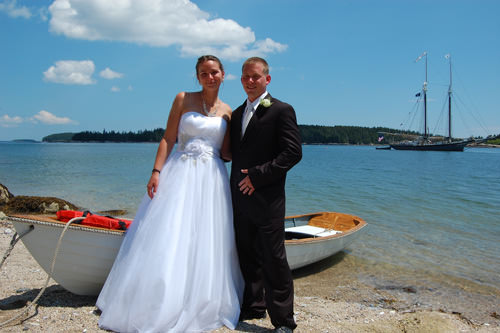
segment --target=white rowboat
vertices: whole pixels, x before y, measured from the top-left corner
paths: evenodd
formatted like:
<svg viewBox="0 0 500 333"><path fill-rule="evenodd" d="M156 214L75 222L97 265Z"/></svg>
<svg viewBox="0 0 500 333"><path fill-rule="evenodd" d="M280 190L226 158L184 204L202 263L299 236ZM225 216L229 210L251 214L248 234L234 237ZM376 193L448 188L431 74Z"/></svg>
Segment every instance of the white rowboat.
<svg viewBox="0 0 500 333"><path fill-rule="evenodd" d="M123 240L124 232L117 230L111 230L74 224L69 226L63 237L56 260L52 276L54 280L67 290L77 295L98 295L107 277ZM285 243L288 261L291 269L299 268L328 257L344 249L359 235L359 231L366 226L366 222L357 216L339 213L326 212L287 217L285 221L286 239ZM56 246L66 223L58 221L55 216L37 215L14 215L8 216L8 220L12 222L18 235L33 229L22 237L22 241L33 257L46 272L50 272Z"/></svg>

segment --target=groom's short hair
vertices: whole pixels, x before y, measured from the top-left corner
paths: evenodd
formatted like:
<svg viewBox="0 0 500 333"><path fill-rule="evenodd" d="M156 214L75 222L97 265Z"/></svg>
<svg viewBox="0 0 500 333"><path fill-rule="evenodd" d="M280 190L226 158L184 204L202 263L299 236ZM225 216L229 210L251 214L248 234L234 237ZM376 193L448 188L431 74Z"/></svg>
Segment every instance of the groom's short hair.
<svg viewBox="0 0 500 333"><path fill-rule="evenodd" d="M260 63L263 65L263 73L266 75L270 74L269 73L269 66L266 60L262 58L258 57L252 57L250 58L249 58L243 63L242 68L242 72L247 64Z"/></svg>

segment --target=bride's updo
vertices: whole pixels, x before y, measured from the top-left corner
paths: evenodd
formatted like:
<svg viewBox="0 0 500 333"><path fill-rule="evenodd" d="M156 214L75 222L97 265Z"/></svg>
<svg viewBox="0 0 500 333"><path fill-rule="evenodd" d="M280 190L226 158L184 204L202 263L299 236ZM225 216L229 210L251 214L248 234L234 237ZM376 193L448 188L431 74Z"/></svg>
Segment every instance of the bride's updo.
<svg viewBox="0 0 500 333"><path fill-rule="evenodd" d="M199 66L203 63L207 61L213 61L217 62L219 66L221 71L224 72L224 70L223 66L221 62L216 56L210 55L204 55L200 57L199 57L196 64L196 75L198 75Z"/></svg>

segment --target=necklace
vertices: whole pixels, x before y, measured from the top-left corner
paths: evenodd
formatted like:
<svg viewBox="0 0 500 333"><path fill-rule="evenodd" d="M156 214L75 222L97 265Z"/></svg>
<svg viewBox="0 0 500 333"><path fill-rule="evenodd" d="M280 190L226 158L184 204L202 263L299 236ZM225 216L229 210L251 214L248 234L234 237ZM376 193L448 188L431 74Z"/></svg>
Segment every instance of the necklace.
<svg viewBox="0 0 500 333"><path fill-rule="evenodd" d="M202 97L202 104L203 112L204 112L206 116L211 117L215 117L217 113L217 110L216 103L214 103L214 110L207 110L207 108L204 100Z"/></svg>

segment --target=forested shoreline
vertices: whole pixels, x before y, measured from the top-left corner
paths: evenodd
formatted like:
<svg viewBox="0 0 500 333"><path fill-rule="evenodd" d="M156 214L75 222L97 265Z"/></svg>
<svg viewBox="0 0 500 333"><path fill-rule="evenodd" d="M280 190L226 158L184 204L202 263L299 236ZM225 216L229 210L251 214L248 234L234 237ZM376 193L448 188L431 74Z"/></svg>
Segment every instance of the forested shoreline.
<svg viewBox="0 0 500 333"><path fill-rule="evenodd" d="M416 135L416 132L405 132L383 127L376 127L340 126L300 125L299 128L301 135L303 144L364 144L387 143L385 138L379 141L379 137L390 135L392 140L397 140L409 135ZM163 135L164 129L159 128L152 130L140 130L136 132L129 131L127 132L110 131L104 130L102 132L96 131L84 131L76 133L60 133L47 136L43 138L42 142L159 142Z"/></svg>
<svg viewBox="0 0 500 333"><path fill-rule="evenodd" d="M344 144L357 145L386 144L406 140L411 140L418 136L418 133L413 131L404 131L383 127L338 126L303 125L299 125L303 145L304 144ZM136 132L128 131L119 132L114 130L108 131L104 129L102 132L96 131L84 131L76 133L67 132L54 134L47 136L42 139L43 142L117 142L152 143L160 141L164 133L164 128L158 128L151 130L140 130ZM500 139L487 141L492 144L500 144ZM436 140L440 137L434 137Z"/></svg>

